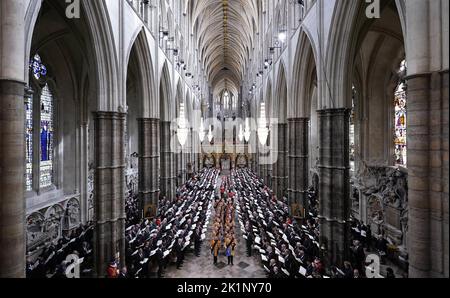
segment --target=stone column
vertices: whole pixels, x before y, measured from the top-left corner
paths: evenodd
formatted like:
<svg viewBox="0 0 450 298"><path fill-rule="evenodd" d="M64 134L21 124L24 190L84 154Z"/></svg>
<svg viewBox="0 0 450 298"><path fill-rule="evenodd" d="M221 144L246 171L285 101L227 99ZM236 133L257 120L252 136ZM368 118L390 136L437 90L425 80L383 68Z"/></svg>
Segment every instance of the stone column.
<svg viewBox="0 0 450 298"><path fill-rule="evenodd" d="M448 226L449 194L448 190L449 178L448 130L449 104L448 81L448 24L448 2L411 0L405 1L406 23L408 30L408 37L405 41L407 50L405 59L408 63L407 90L407 156L408 178L408 225L407 244L409 256L409 278L449 277L449 231Z"/></svg>
<svg viewBox="0 0 450 298"><path fill-rule="evenodd" d="M408 153L408 182L409 218L408 227L409 277L418 278L441 277L448 276L448 196L448 82L448 71L410 75L407 79L407 108L408 130L407 135Z"/></svg>
<svg viewBox="0 0 450 298"><path fill-rule="evenodd" d="M192 155L194 160L193 161L193 172L194 174L199 171L201 170L201 147L200 138L198 133L196 130L192 130Z"/></svg>
<svg viewBox="0 0 450 298"><path fill-rule="evenodd" d="M125 210L125 167L124 144L126 114L115 112L97 112L95 122L95 153L96 157L95 194L95 209L96 221L94 250L95 256L96 274L100 277L105 276L108 264L119 252L121 265L125 265L125 221L126 217Z"/></svg>
<svg viewBox="0 0 450 298"><path fill-rule="evenodd" d="M25 255L26 251L25 234L25 203L24 198L25 152L24 135L25 131L24 124L25 115L24 110L24 92L25 88L24 77L24 70L27 66L24 62L25 53L24 42L24 15L25 9L23 0L0 1L0 66L0 145L1 149L0 164L0 259L0 278L20 278L25 277Z"/></svg>
<svg viewBox="0 0 450 298"><path fill-rule="evenodd" d="M0 133L2 153L0 159L0 170L1 174L0 183L0 243L1 247L0 252L0 277L4 278L25 277L25 229L24 172L25 168L24 125L24 82L6 79L0 79Z"/></svg>
<svg viewBox="0 0 450 298"><path fill-rule="evenodd" d="M286 138L287 130L287 124L282 123L273 126L274 136L276 139L275 148L273 148L273 153L275 158L272 172L272 185L274 193L276 194L279 199L286 195L288 177L287 174L287 164L286 160L287 146Z"/></svg>
<svg viewBox="0 0 450 298"><path fill-rule="evenodd" d="M156 216L158 206L159 184L159 176L160 140L159 133L160 135L159 119L144 118L138 119L139 123L139 191L140 201L142 205L142 209L144 216L147 211L147 207L151 206L154 208Z"/></svg>
<svg viewBox="0 0 450 298"><path fill-rule="evenodd" d="M176 168L175 172L176 176L176 187L180 187L182 185L183 169L182 171L183 157L183 149L179 148L177 153L173 154L175 155L175 162Z"/></svg>
<svg viewBox="0 0 450 298"><path fill-rule="evenodd" d="M264 184L267 185L266 169L267 165L265 164L266 156L264 153L259 152L258 157L258 176L262 179L264 180Z"/></svg>
<svg viewBox="0 0 450 298"><path fill-rule="evenodd" d="M288 120L288 133L289 151L288 155L289 163L288 167L289 171L288 184L289 204L299 204L299 206L303 216L304 216L303 212L304 208L307 208L306 192L308 188L308 175L309 157L308 152L309 148L308 139L308 128L309 118L295 118Z"/></svg>
<svg viewBox="0 0 450 298"><path fill-rule="evenodd" d="M161 135L160 143L161 147L160 156L160 171L161 169L160 181L161 195L171 199L175 199L176 183L177 176L176 173L175 155L171 147L171 143L176 139L175 132L171 130L171 122L161 121L160 124Z"/></svg>
<svg viewBox="0 0 450 298"><path fill-rule="evenodd" d="M272 189L273 187L272 179L273 175L273 165L274 161L273 156L271 151L275 148L272 147L272 144L270 144L270 151L267 156L268 156L268 161L265 167L265 180L268 187Z"/></svg>
<svg viewBox="0 0 450 298"><path fill-rule="evenodd" d="M252 166L252 171L256 174L258 174L258 154L256 153L252 153L251 155L252 159L251 168Z"/></svg>
<svg viewBox="0 0 450 298"><path fill-rule="evenodd" d="M193 130L191 127L190 131L187 144L186 155L186 182L188 178L192 176L193 170L194 165L195 161L193 157L193 134Z"/></svg>
<svg viewBox="0 0 450 298"><path fill-rule="evenodd" d="M330 109L318 111L319 133L319 195L320 209L319 213L321 246L326 246L326 258L325 262L342 266L344 261L348 259L350 240L350 233L348 221L350 214L349 183L349 120L350 110L346 109Z"/></svg>

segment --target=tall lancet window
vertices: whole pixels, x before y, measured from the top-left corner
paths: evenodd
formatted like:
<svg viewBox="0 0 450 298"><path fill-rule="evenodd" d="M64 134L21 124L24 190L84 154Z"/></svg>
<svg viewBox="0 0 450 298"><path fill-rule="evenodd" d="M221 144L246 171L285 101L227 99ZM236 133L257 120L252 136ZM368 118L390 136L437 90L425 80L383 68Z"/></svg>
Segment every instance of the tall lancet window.
<svg viewBox="0 0 450 298"><path fill-rule="evenodd" d="M395 165L407 167L407 103L406 88L406 84L403 78L406 71L406 60L402 60L400 67L399 72L401 78L395 90L394 103L394 130L395 128L394 137L394 151Z"/></svg>
<svg viewBox="0 0 450 298"><path fill-rule="evenodd" d="M25 124L25 134L26 156L26 175L25 179L26 183L26 191L32 191L33 175L33 95L31 94L25 98L25 111L26 115Z"/></svg>
<svg viewBox="0 0 450 298"><path fill-rule="evenodd" d="M36 90L31 91L31 96L25 98L25 124L26 162L26 176L25 182L27 192L37 188L41 189L53 185L54 179L54 96L47 82L47 68L42 62L40 56L36 54L31 60L29 65L31 78L34 79Z"/></svg>
<svg viewBox="0 0 450 298"><path fill-rule="evenodd" d="M40 187L42 188L47 187L52 185L53 181L53 153L54 137L53 120L54 116L53 111L53 96L47 83L42 90L41 95L41 112L40 143L41 147L40 154Z"/></svg>
<svg viewBox="0 0 450 298"><path fill-rule="evenodd" d="M356 90L354 86L352 86L352 107L350 115L349 137L349 142L350 142L349 146L350 158L350 168L351 172L354 172L356 168L355 145L355 104Z"/></svg>

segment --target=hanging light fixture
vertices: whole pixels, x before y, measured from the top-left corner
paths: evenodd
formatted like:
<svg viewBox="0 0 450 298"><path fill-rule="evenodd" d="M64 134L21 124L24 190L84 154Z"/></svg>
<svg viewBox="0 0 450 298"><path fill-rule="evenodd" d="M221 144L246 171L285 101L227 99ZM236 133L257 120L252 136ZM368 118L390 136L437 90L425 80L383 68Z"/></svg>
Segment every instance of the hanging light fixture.
<svg viewBox="0 0 450 298"><path fill-rule="evenodd" d="M242 125L242 123L240 126L239 133L238 137L240 142L243 142L244 138L244 131Z"/></svg>
<svg viewBox="0 0 450 298"><path fill-rule="evenodd" d="M201 119L199 135L200 142L203 143L205 139L206 134L204 125L204 121L203 116Z"/></svg>
<svg viewBox="0 0 450 298"><path fill-rule="evenodd" d="M212 126L209 127L208 139L210 143L212 143L214 136L212 130Z"/></svg>
<svg viewBox="0 0 450 298"><path fill-rule="evenodd" d="M278 37L279 41L282 41L280 42L285 43L287 38L287 35L285 30L280 30Z"/></svg>
<svg viewBox="0 0 450 298"><path fill-rule="evenodd" d="M261 103L261 113L258 126L258 135L261 145L263 145L264 146L267 142L268 137L269 133L269 130L267 126L267 121L265 115L266 114L265 107L265 103Z"/></svg>
<svg viewBox="0 0 450 298"><path fill-rule="evenodd" d="M178 124L177 135L179 142L182 147L186 144L187 139L189 130L188 130L185 116L185 112L184 103L181 103L180 106L180 115L178 120Z"/></svg>
<svg viewBox="0 0 450 298"><path fill-rule="evenodd" d="M246 142L249 142L250 140L251 134L249 122L249 118L246 118L245 124L244 137Z"/></svg>

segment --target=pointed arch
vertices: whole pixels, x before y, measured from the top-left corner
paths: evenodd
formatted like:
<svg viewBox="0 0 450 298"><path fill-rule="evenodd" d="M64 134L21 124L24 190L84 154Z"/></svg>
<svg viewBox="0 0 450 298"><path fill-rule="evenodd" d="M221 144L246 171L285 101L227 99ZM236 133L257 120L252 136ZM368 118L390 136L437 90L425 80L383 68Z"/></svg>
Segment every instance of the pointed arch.
<svg viewBox="0 0 450 298"><path fill-rule="evenodd" d="M270 77L267 81L266 90L264 94L263 101L261 102L264 102L266 107L266 115L260 115L261 117L265 117L268 119L272 118L274 109L273 104L273 96L272 91L273 93L272 85L272 81Z"/></svg>
<svg viewBox="0 0 450 298"><path fill-rule="evenodd" d="M88 1L84 0L82 3L91 32L92 38L92 44L94 47L96 66L98 77L98 110L103 111L118 111L124 103L119 100L118 81L118 60L111 23L107 11L105 0L97 1Z"/></svg>
<svg viewBox="0 0 450 298"><path fill-rule="evenodd" d="M174 114L171 110L171 104L172 96L171 85L172 87L170 75L167 63L166 61L163 66L161 75L160 79L159 98L160 121L172 121Z"/></svg>
<svg viewBox="0 0 450 298"><path fill-rule="evenodd" d="M278 123L286 123L287 119L287 109L288 93L287 95L288 90L286 76L286 70L284 62L285 61L281 61L280 64L277 77L277 83L275 91L275 98L276 102L274 106L274 110L273 117L278 119Z"/></svg>
<svg viewBox="0 0 450 298"><path fill-rule="evenodd" d="M288 118L304 117L308 117L311 98L311 87L314 82L317 82L316 61L316 57L312 45L311 40L306 32L301 31L294 61L293 79L292 82L296 82L292 86L292 95L288 100Z"/></svg>
<svg viewBox="0 0 450 298"><path fill-rule="evenodd" d="M133 39L132 45L128 51L126 59L129 71L131 66L136 73L138 81L136 83L139 90L139 97L141 101L139 105L140 114L137 116L144 118L153 118L157 116L157 105L155 101L154 86L154 81L153 64L151 54L145 29L142 26L137 32L136 36ZM127 81L129 74L127 70L125 81Z"/></svg>

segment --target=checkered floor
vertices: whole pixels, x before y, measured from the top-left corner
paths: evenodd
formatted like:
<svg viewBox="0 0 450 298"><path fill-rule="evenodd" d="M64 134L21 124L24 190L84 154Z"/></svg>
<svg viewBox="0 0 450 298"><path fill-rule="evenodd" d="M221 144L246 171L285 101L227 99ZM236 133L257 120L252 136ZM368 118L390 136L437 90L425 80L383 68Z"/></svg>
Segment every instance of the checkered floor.
<svg viewBox="0 0 450 298"><path fill-rule="evenodd" d="M209 242L211 233L212 221L214 217L214 210L211 216L211 221L208 227L207 237L202 246L200 257L196 257L192 252L187 253L183 267L178 271L174 265L168 266L164 275L165 278L265 278L267 277L258 257L247 257L246 250L246 245L238 222L236 219L236 234L238 243L237 244L234 262L234 266L227 265L227 258L222 250L219 256L218 265L213 265L213 258L210 252Z"/></svg>

